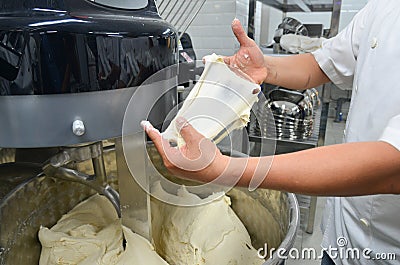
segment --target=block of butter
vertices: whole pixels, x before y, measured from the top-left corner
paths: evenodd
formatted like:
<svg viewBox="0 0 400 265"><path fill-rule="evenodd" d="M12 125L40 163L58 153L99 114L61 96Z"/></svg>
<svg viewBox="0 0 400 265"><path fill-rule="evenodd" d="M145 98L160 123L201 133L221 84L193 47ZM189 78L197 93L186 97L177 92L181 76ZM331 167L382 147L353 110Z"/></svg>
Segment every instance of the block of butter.
<svg viewBox="0 0 400 265"><path fill-rule="evenodd" d="M180 134L175 122L176 117L184 117L193 127L207 138L212 139L216 144L220 141L228 134L232 131L246 126L249 121L251 109L254 103L258 101L258 94L253 92L260 89L259 85L251 81L251 79L237 69L233 69L224 63L223 58L215 54L205 57L205 68L200 78L185 100L178 113L171 123L163 133L163 137L179 147L186 144Z"/></svg>

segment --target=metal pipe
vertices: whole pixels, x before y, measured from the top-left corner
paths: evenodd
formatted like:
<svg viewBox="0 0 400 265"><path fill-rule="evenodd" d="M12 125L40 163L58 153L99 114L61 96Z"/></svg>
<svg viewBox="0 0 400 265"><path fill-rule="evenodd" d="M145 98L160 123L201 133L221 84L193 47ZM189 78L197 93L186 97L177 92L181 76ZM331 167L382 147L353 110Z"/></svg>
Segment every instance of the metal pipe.
<svg viewBox="0 0 400 265"><path fill-rule="evenodd" d="M331 21L329 34L328 38L336 36L338 33L339 28L340 14L342 1L340 0L333 0L333 4L331 17Z"/></svg>
<svg viewBox="0 0 400 265"><path fill-rule="evenodd" d="M315 196L311 196L310 201L310 205L308 211L308 217L307 222L306 231L308 234L312 234L314 229L315 216L317 201L317 197Z"/></svg>
<svg viewBox="0 0 400 265"><path fill-rule="evenodd" d="M121 217L120 202L119 195L110 185L103 186L98 183L94 175L88 175L81 172L75 170L62 167L55 167L50 164L48 164L43 167L43 172L46 176L74 182L80 183L89 187L96 191L100 194L104 195L112 204L116 210L119 217Z"/></svg>
<svg viewBox="0 0 400 265"><path fill-rule="evenodd" d="M342 115L342 109L343 103L348 102L350 102L350 98L339 98L336 103L336 113L334 122L341 122L343 118Z"/></svg>
<svg viewBox="0 0 400 265"><path fill-rule="evenodd" d="M94 152L94 155L92 159L92 162L94 173L96 177L97 181L100 185L104 185L107 184L107 177L104 160L103 151L103 147L102 142L100 142L95 146L99 149ZM97 155L96 152L96 151L98 151Z"/></svg>
<svg viewBox="0 0 400 265"><path fill-rule="evenodd" d="M305 12L311 12L311 10L303 0L294 0L295 4L302 10Z"/></svg>

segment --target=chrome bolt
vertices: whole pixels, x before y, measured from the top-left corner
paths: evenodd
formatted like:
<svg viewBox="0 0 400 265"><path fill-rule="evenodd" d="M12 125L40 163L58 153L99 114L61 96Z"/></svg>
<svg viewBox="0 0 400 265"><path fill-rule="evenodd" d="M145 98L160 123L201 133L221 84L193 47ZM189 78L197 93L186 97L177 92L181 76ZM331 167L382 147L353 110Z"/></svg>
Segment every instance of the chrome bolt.
<svg viewBox="0 0 400 265"><path fill-rule="evenodd" d="M75 120L73 123L72 128L73 133L77 136L82 136L85 132L85 126L83 122L84 121L79 120Z"/></svg>

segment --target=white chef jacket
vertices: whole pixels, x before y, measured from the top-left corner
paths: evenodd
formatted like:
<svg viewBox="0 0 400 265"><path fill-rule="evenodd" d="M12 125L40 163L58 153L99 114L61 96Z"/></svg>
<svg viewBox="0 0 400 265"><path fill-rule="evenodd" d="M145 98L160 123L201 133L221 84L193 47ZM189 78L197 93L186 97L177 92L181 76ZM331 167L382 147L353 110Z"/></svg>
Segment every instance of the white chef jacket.
<svg viewBox="0 0 400 265"><path fill-rule="evenodd" d="M345 133L345 142L384 141L389 143L400 150L400 0L370 0L366 6L356 15L351 23L334 38L325 41L320 49L313 54L320 67L337 86L345 89L352 88L353 92ZM322 223L323 235L322 247L341 249L340 245L345 245L342 249L356 248L361 251L368 248L372 251L368 256L375 258L383 257L382 253L395 253L397 260L367 260L361 254L360 261L355 258L345 259L333 258L336 264L400 264L400 195L376 195L372 196L337 198L328 198Z"/></svg>

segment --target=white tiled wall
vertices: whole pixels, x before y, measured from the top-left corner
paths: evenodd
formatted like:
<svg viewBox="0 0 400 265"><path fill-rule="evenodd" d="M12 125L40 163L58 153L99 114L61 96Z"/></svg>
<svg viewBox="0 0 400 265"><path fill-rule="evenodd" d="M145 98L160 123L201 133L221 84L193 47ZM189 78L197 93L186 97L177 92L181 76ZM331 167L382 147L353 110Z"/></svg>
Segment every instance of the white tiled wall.
<svg viewBox="0 0 400 265"><path fill-rule="evenodd" d="M207 0L200 12L187 31L191 37L196 54L199 59L206 55L213 53L224 55L233 55L239 46L231 30L231 22L235 17L240 19L247 32L248 8L248 0Z"/></svg>
<svg viewBox="0 0 400 265"><path fill-rule="evenodd" d="M238 49L239 45L231 31L230 24L235 17L239 18L247 31L248 16L249 0L207 0L204 6L187 31L190 34L196 54L199 59L214 52L218 54L227 55L231 55ZM283 13L277 9L271 8L257 1L255 17L255 40L259 45L264 44L268 44L272 42L275 30L283 18ZM343 0L340 24L340 29L344 28L350 21L357 11L365 5L368 0ZM325 28L329 28L331 16L330 12L312 13L303 13L298 12L294 13L287 13L287 16L294 17L303 23L323 23ZM178 16L181 14L174 14Z"/></svg>

